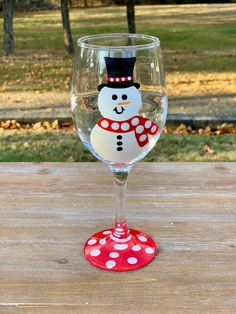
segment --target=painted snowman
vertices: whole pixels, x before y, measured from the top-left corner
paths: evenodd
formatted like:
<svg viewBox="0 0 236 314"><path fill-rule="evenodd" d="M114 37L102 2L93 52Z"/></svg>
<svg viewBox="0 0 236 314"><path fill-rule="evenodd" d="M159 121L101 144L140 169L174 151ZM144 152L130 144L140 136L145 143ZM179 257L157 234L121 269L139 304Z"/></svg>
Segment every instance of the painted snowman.
<svg viewBox="0 0 236 314"><path fill-rule="evenodd" d="M117 163L127 163L131 162L145 151L150 140L157 135L158 130L158 126L150 120L138 115L142 102L139 90L140 84L133 82L133 71L136 59L135 57L127 58L116 58L104 57L108 75L108 83L99 85L98 106L100 112L103 118L98 121L91 133L91 143L95 152L106 160Z"/></svg>

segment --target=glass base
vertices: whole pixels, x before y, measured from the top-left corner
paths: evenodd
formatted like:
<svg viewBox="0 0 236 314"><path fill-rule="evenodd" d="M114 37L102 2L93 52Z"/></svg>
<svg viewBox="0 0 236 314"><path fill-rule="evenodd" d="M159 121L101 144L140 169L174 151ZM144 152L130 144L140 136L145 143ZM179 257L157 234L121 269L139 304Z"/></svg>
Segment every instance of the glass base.
<svg viewBox="0 0 236 314"><path fill-rule="evenodd" d="M99 232L90 237L85 244L84 249L84 254L87 260L93 265L99 268L111 271L119 271L117 272L134 270L142 267L146 265L151 262L158 252L154 240L150 236L145 233L141 232L137 230L130 229L128 233L126 238L120 239L116 237L117 233L113 233L115 229L108 229Z"/></svg>

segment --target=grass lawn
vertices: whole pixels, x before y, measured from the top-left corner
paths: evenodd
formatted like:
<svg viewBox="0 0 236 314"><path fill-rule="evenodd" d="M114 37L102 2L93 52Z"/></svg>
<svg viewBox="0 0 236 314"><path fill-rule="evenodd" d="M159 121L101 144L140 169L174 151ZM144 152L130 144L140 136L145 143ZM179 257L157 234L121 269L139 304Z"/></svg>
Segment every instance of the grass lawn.
<svg viewBox="0 0 236 314"><path fill-rule="evenodd" d="M136 6L136 24L138 33L151 34L160 38L163 49L166 73L187 72L233 72L236 68L235 47L236 43L235 14L235 4L216 4L204 5L184 5L178 6L174 5L164 6ZM6 58L0 55L0 91L65 91L69 90L72 59L66 55L63 43L63 35L60 11L45 11L47 12L24 13L16 13L14 20L15 44L15 58ZM125 7L107 7L105 8L98 8L71 10L71 23L74 40L79 37L90 34L98 33L127 32L127 27ZM0 29L2 29L2 20L0 20ZM0 43L2 40L2 31L0 37Z"/></svg>
<svg viewBox="0 0 236 314"><path fill-rule="evenodd" d="M56 161L61 162L68 161L97 161L92 155L79 141L74 133L62 131L55 131L51 132L47 131L42 132L28 131L21 132L13 130L0 132L0 161L29 161L33 162L50 161ZM162 134L162 135L156 146L145 159L145 161L236 161L236 135L230 135L211 136L205 135L184 135Z"/></svg>

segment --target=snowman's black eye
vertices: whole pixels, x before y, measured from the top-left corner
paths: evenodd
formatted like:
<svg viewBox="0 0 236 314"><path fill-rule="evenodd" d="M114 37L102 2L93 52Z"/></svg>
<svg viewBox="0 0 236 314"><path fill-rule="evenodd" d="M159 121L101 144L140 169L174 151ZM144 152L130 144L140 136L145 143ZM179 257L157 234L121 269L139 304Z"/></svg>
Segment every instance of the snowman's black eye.
<svg viewBox="0 0 236 314"><path fill-rule="evenodd" d="M112 97L113 100L116 100L118 98L116 94L113 94Z"/></svg>
<svg viewBox="0 0 236 314"><path fill-rule="evenodd" d="M126 100L127 99L127 95L125 94L123 94L122 97L123 100Z"/></svg>

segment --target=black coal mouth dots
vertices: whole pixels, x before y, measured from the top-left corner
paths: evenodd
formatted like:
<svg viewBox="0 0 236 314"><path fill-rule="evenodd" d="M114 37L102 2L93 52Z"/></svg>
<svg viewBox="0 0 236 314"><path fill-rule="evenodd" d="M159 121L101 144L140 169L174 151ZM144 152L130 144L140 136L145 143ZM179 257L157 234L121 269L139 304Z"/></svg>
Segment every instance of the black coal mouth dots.
<svg viewBox="0 0 236 314"><path fill-rule="evenodd" d="M122 107L121 106L121 110L120 112L116 106L113 110L116 114L121 114L126 110Z"/></svg>

